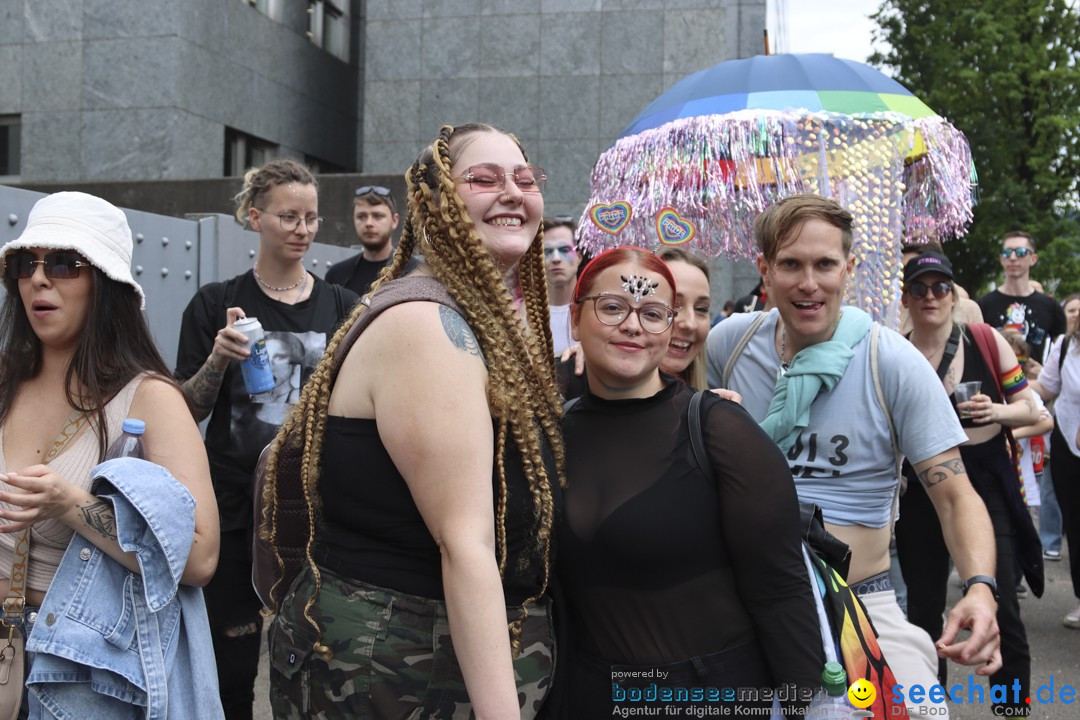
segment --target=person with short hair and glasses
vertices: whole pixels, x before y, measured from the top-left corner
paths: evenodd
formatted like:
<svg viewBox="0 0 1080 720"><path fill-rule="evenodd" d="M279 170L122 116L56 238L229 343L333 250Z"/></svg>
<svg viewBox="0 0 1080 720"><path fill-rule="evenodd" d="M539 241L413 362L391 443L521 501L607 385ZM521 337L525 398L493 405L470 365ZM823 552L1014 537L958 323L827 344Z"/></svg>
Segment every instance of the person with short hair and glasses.
<svg viewBox="0 0 1080 720"><path fill-rule="evenodd" d="M1046 361L1046 352L1051 340L1066 332L1066 320L1061 307L1050 297L1037 290L1029 276L1038 259L1035 239L1024 231L1011 231L1004 236L1000 256L1005 275L1004 284L977 300L986 322L996 329L1015 329L1021 334L1031 349L1030 379L1037 379L1041 367Z"/></svg>
<svg viewBox="0 0 1080 720"><path fill-rule="evenodd" d="M228 720L252 718L262 624L262 605L252 586L253 474L260 452L275 436L278 425L267 418L284 418L296 397L279 398L272 392L251 395L245 388L239 363L250 355L248 338L234 328L235 321L246 317L257 318L269 338L290 333L304 349L300 385L310 375L333 333L359 299L353 291L329 284L306 270L303 261L321 224L316 180L307 167L291 159L280 159L246 172L242 190L236 197L238 219L259 234L259 249L252 269L224 282L209 283L198 290L183 313L175 375L191 403L196 421L210 417L205 442L221 519L221 553L218 570L205 590L215 650L222 703Z"/></svg>
<svg viewBox="0 0 1080 720"><path fill-rule="evenodd" d="M361 296L366 294L381 271L390 264L394 253L392 235L400 223L395 197L389 188L378 185L365 185L356 189L352 207L353 226L362 251L356 255L334 263L327 271L325 277L327 282L343 286ZM420 264L416 257L410 257L405 268L407 274Z"/></svg>

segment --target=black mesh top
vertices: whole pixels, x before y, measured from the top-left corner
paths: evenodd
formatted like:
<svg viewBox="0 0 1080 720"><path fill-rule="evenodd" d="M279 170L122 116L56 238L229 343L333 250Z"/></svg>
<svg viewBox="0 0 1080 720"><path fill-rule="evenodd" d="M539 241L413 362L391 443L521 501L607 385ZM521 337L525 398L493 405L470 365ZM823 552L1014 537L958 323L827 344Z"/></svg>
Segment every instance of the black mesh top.
<svg viewBox="0 0 1080 720"><path fill-rule="evenodd" d="M653 397L609 402L586 392L564 417L568 484L564 499L565 520L560 527L557 569L570 607L576 641L583 652L607 662L634 665L664 664L724 650L757 640L776 685L788 682L816 688L824 661L821 637L800 546L800 522L795 488L786 462L779 449L740 406L707 393L702 406L704 439L716 479L706 479L692 456L687 423L687 408L694 389L665 375L665 388Z"/></svg>

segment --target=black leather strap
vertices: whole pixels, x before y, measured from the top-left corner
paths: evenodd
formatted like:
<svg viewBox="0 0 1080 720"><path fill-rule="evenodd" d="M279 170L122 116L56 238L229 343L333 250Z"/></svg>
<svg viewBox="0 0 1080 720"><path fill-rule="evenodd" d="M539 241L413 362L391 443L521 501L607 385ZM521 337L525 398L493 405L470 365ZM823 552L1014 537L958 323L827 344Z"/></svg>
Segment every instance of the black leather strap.
<svg viewBox="0 0 1080 720"><path fill-rule="evenodd" d="M972 586L976 584L985 584L990 587L995 601L999 601L998 585L996 579L990 576L982 575L976 575L967 579L962 586L962 592L965 596Z"/></svg>

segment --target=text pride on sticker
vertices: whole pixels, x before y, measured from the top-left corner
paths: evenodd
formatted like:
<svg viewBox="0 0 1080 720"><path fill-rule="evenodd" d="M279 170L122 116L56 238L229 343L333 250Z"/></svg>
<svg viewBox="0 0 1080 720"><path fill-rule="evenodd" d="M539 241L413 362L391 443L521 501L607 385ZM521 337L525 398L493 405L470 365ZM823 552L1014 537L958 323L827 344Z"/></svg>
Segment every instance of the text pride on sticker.
<svg viewBox="0 0 1080 720"><path fill-rule="evenodd" d="M680 217L677 211L670 207L664 207L656 217L656 229L660 242L666 245L680 245L688 242L696 236L696 229L693 223Z"/></svg>
<svg viewBox="0 0 1080 720"><path fill-rule="evenodd" d="M632 217L632 209L629 203L621 200L607 205L597 204L591 207L589 211L589 216L594 224L603 231L609 234L616 235L626 227Z"/></svg>

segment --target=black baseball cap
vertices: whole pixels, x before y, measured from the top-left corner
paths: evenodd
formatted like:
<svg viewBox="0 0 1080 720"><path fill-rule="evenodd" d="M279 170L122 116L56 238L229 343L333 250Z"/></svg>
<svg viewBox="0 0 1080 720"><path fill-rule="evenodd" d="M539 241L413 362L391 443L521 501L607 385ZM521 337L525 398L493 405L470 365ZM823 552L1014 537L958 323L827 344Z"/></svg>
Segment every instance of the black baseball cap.
<svg viewBox="0 0 1080 720"><path fill-rule="evenodd" d="M944 275L950 279L954 278L953 268L950 261L944 254L933 251L928 251L909 260L905 265L903 271L903 283L905 287L911 282L920 276L932 272Z"/></svg>

